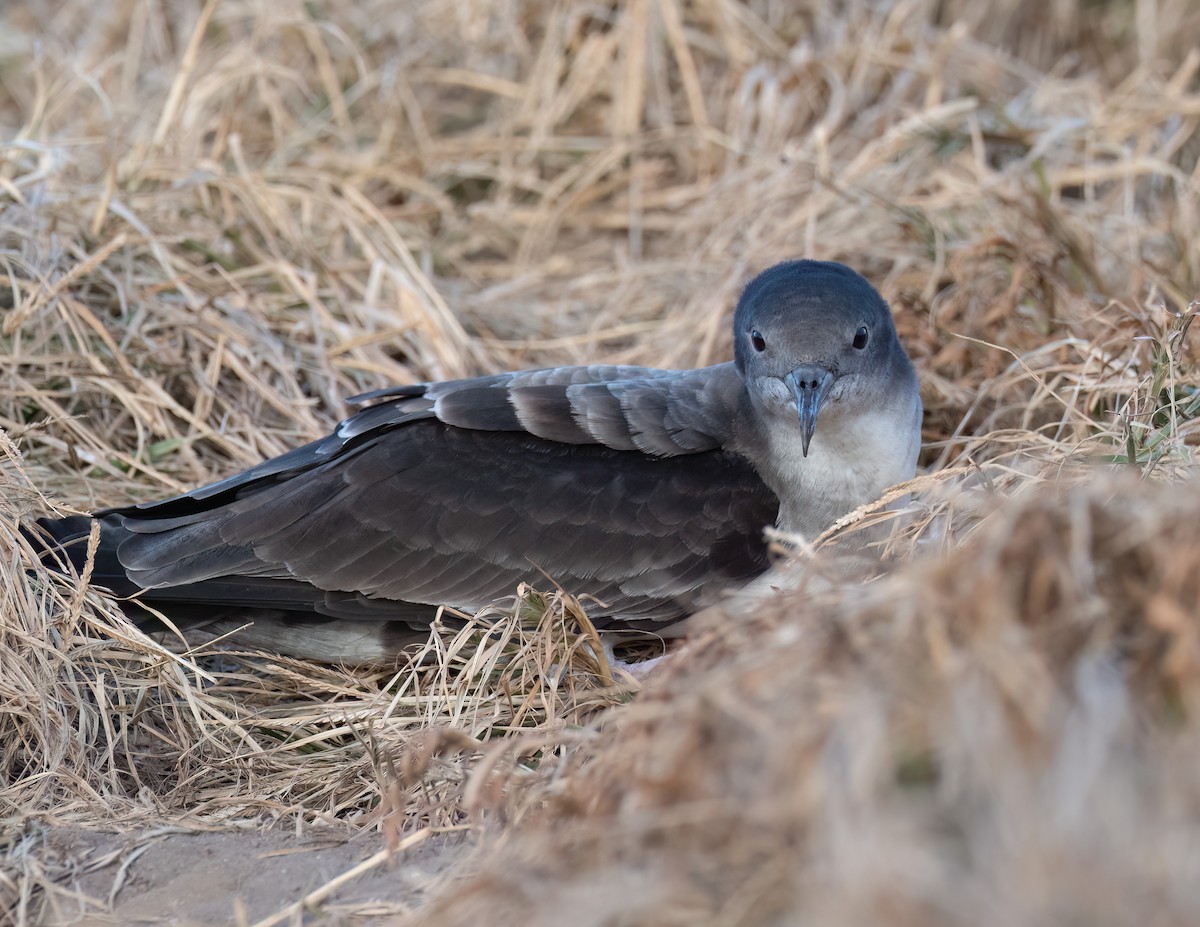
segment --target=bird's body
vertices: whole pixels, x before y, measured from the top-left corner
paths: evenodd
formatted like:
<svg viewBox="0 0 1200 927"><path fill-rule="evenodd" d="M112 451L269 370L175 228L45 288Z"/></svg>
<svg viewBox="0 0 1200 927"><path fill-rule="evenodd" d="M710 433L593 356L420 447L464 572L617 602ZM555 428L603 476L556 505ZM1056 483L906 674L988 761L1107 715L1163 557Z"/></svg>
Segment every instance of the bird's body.
<svg viewBox="0 0 1200 927"><path fill-rule="evenodd" d="M802 261L772 267L746 287L735 318L736 361L701 369L677 371L611 366L562 367L391 388L359 398L373 403L341 423L331 435L224 480L162 502L100 512L101 548L95 572L98 582L159 608L198 617L270 611L287 617L347 622L381 622L406 629L427 625L438 605L473 611L513 593L519 583L552 581L590 601L589 611L600 626L661 628L767 568L763 529L771 524L813 537L841 516L915 473L921 409L914 371L895 334L888 307L864 279L841 265ZM41 527L65 548L90 530L90 519L42 520Z"/></svg>

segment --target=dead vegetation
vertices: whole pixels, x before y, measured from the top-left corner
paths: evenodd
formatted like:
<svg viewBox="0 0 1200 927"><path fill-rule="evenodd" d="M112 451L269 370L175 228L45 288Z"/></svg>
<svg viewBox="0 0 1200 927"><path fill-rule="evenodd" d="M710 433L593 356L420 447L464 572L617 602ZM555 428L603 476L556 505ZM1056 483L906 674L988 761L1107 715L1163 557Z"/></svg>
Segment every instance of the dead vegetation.
<svg viewBox="0 0 1200 927"><path fill-rule="evenodd" d="M1151 910L1157 924L1194 921L1198 781L1193 772L1200 743L1195 724L1200 664L1194 609L1200 589L1197 482L1169 485L1126 479L1033 492L998 512L946 557L927 557L856 595L792 595L749 615L716 615L679 662L604 726L604 737L572 753L560 792L541 796L518 841L444 895L423 923L522 923L605 923L1056 924L1075 919L1092 923L1129 923Z"/></svg>
<svg viewBox="0 0 1200 927"><path fill-rule="evenodd" d="M472 827L482 846L467 877L433 889L426 903L338 909L343 919L390 915L434 923L757 924L1127 922L1152 911L1164 924L1196 922L1197 484L1191 475L1200 411L1192 301L1199 293L1200 13L1189 0L933 3L631 0L625 4L454 2L69 1L55 5L17 0L0 9L0 426L4 433L0 526L0 905L17 924L98 915L110 901L70 895L83 862L48 852L39 835L61 826L382 830L396 847L431 828ZM55 504L83 510L163 495L233 471L322 433L345 412L344 397L382 384L584 359L683 367L724 359L736 290L755 270L797 254L845 261L869 276L889 299L923 382L927 470L913 490L918 514L891 548L898 565L877 584L801 585L764 606L713 613L651 687L636 696L605 678L568 598L531 593L487 635L478 625L433 636L423 663L356 672L258 654L169 653L134 629L102 594L33 567L16 523ZM326 904L320 891L278 900L282 919Z"/></svg>

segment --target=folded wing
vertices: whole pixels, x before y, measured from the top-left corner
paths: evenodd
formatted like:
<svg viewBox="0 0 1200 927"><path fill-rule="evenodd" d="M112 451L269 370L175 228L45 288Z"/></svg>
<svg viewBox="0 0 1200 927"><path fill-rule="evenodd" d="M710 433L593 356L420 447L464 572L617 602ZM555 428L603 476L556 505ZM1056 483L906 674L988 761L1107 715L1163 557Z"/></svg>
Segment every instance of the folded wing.
<svg viewBox="0 0 1200 927"><path fill-rule="evenodd" d="M598 598L595 615L668 622L710 596L716 587L748 578L766 567L761 529L775 520L779 503L744 458L726 449L739 386L730 365L680 373L615 367L564 368L397 388L366 396L381 401L344 421L330 436L220 482L158 504L112 511L127 532L116 552L131 581L177 600L217 593L250 605L292 599L299 583L331 594L314 597L314 611L371 618L395 616L381 600L477 608L513 591L518 583L556 581L571 592Z"/></svg>

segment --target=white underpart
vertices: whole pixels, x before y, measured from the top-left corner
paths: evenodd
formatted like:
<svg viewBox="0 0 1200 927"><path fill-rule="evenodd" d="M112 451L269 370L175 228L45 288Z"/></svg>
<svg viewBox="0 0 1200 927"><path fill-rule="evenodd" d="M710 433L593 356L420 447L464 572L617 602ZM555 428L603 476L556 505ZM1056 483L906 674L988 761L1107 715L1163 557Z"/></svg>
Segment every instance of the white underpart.
<svg viewBox="0 0 1200 927"><path fill-rule="evenodd" d="M767 429L771 474L763 474L782 500L777 526L813 539L844 514L880 497L889 486L913 478L920 441L920 407L914 403L908 408L883 408L844 410L833 402L821 411L807 457L803 454L800 426Z"/></svg>

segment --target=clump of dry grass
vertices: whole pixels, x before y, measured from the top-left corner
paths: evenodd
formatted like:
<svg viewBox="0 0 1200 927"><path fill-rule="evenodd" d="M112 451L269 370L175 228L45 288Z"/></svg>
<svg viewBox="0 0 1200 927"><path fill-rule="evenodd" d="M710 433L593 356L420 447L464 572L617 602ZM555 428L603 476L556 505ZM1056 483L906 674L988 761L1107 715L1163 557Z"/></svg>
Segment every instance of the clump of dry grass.
<svg viewBox="0 0 1200 927"><path fill-rule="evenodd" d="M421 923L477 923L486 912L499 923L557 924L568 911L592 910L583 923L725 924L730 923L1058 923L1067 915L1101 923L1126 923L1140 911L1154 910L1169 924L1196 920L1196 815L1200 644L1194 613L1200 590L1197 483L1145 484L1128 477L1045 487L1001 508L961 547L943 558L928 558L855 594L788 593L753 613L711 615L710 628L635 703L609 719L604 736L575 751L558 787L538 795L547 805L528 811L527 839L485 862L483 872L450 887Z"/></svg>
<svg viewBox="0 0 1200 927"><path fill-rule="evenodd" d="M43 890L90 868L47 849L42 833L67 824L141 829L159 822L210 829L223 823L286 824L297 831L316 825L381 828L398 847L432 830L453 830L468 821L466 809L513 776L526 775L599 711L626 699L628 689L615 683L590 622L573 599L523 589L507 611L494 610L452 627L436 625L425 645L399 656L395 667L336 667L229 648L172 653L131 625L116 605L78 579L44 571L5 511L6 541L19 555L1 566L6 619L0 627L0 664L6 668L0 687L0 818L13 826L0 844L0 903L19 922L36 922L45 902L69 893Z"/></svg>
<svg viewBox="0 0 1200 927"><path fill-rule="evenodd" d="M488 611L453 628L435 624L426 645L398 654L396 667L337 667L228 648L172 653L133 626L113 604L79 580L40 570L24 539L8 537L22 556L4 570L5 587L28 596L13 603L0 646L6 673L0 813L11 815L49 810L69 817L72 810L138 822L150 808L159 813L216 820L250 814L265 819L335 820L375 810L396 781L407 793L399 811L407 826L456 824L461 818L455 804L464 758L482 753L492 739L519 732L553 734L624 698L579 604L560 593L549 597L524 588L508 611Z"/></svg>
<svg viewBox="0 0 1200 927"><path fill-rule="evenodd" d="M640 0L612 7L564 3L280 3L228 0L191 4L72 0L62 5L10 2L0 12L0 427L8 437L0 518L0 819L83 822L350 821L400 831L467 820L519 827L538 899L487 866L463 901L435 905L430 919L452 921L483 905L524 904L522 920L550 920L559 904L654 923L963 919L965 911L1051 922L1057 910L1118 917L1122 886L1188 912L1186 834L1194 719L1189 475L1197 439L1197 351L1189 307L1200 285L1197 9L1186 0L885 4ZM226 474L322 433L344 412L342 397L386 383L585 360L687 367L727 357L729 307L752 271L796 254L850 262L887 295L923 382L927 476L912 487L921 513L889 548L909 565L877 587L791 597L708 630L630 711L597 674L567 598L526 599L489 633L477 625L432 637L426 661L405 670L350 671L259 655L171 654L132 628L108 598L35 565L15 525L55 501L83 509L156 497ZM31 841L12 839L0 883L27 922L56 871ZM554 835L562 820L582 835L574 851ZM1138 473L1141 483L1101 480L1111 466Z"/></svg>

